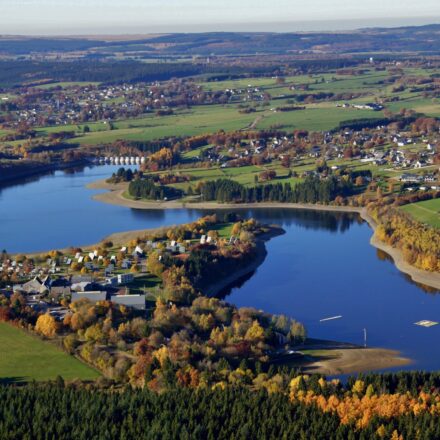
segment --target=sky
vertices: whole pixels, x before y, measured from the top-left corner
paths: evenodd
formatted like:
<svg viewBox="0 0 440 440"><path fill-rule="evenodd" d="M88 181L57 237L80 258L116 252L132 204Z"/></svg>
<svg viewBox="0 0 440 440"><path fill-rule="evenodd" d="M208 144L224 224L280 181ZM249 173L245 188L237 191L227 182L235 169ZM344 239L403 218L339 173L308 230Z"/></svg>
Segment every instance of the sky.
<svg viewBox="0 0 440 440"><path fill-rule="evenodd" d="M356 29L360 27L414 25L432 23L440 23L440 0L424 0L419 2L411 0L223 0L0 0L0 34L38 34L42 35L57 34L126 34L165 32L242 31L283 31Z"/></svg>

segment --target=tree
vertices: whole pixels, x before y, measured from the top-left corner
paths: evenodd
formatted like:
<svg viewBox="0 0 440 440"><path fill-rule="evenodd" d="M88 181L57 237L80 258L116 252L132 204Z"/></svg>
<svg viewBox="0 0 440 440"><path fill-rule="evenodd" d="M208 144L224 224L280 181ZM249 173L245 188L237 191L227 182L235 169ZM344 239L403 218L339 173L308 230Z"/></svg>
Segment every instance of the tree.
<svg viewBox="0 0 440 440"><path fill-rule="evenodd" d="M161 261L160 255L156 252L151 252L153 253L150 253L147 259L146 266L148 271L153 274L159 277L161 276L165 268L164 264Z"/></svg>
<svg viewBox="0 0 440 440"><path fill-rule="evenodd" d="M364 179L362 176L358 176L355 181L355 184L357 187L362 186L365 184Z"/></svg>
<svg viewBox="0 0 440 440"><path fill-rule="evenodd" d="M353 393L359 394L363 394L363 393L365 389L365 383L361 380L356 380L352 388Z"/></svg>
<svg viewBox="0 0 440 440"><path fill-rule="evenodd" d="M263 340L264 338L264 331L263 327L259 324L257 320L254 320L251 326L247 331L245 337L246 340L252 341L256 341Z"/></svg>
<svg viewBox="0 0 440 440"><path fill-rule="evenodd" d="M57 323L54 317L47 313L46 314L40 315L37 320L35 327L35 331L39 333L48 338L52 338L57 334L58 327Z"/></svg>
<svg viewBox="0 0 440 440"><path fill-rule="evenodd" d="M306 332L305 328L301 323L294 321L291 325L289 335L289 339L293 341L295 343L301 343L305 341L306 337Z"/></svg>

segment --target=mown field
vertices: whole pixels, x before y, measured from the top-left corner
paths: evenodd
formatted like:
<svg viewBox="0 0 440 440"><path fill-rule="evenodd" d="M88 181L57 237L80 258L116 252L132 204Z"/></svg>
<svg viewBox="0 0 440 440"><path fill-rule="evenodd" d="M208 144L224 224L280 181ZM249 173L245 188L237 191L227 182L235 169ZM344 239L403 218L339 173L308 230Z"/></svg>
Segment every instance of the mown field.
<svg viewBox="0 0 440 440"><path fill-rule="evenodd" d="M411 204L403 206L401 209L409 214L419 221L430 225L436 228L440 228L440 199L433 199L435 200L430 200Z"/></svg>
<svg viewBox="0 0 440 440"><path fill-rule="evenodd" d="M100 375L96 371L80 362L80 361L60 350L48 342L45 342L18 329L6 323L0 323L0 345L1 349L0 364L0 383L17 382L53 380L59 375L66 379L73 379L78 378L84 380L91 380L95 379Z"/></svg>

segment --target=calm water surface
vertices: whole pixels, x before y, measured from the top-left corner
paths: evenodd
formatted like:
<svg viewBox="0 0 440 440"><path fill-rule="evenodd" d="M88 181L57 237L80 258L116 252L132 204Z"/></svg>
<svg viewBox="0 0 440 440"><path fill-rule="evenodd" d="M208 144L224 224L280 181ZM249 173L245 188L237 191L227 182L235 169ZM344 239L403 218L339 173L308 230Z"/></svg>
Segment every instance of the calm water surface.
<svg viewBox="0 0 440 440"><path fill-rule="evenodd" d="M411 369L440 369L440 325L429 329L415 326L414 322L424 319L440 321L440 296L412 282L397 270L385 255L369 245L372 230L355 215L306 211L257 209L253 210L239 210L243 215L252 216L263 222L280 224L287 234L273 239L267 244L268 256L252 277L237 287L231 289L227 300L239 306L251 306L273 313L284 313L305 323L311 336L363 344L363 328L367 329L369 346L396 348L415 361ZM104 204L91 199L96 192L85 188L86 183L107 177L118 167L107 167L84 168L76 173L59 172L0 190L0 248L13 252L28 252L93 243L114 232L184 223L198 218L203 212L196 210L145 211ZM342 314L342 319L320 323L319 319Z"/></svg>

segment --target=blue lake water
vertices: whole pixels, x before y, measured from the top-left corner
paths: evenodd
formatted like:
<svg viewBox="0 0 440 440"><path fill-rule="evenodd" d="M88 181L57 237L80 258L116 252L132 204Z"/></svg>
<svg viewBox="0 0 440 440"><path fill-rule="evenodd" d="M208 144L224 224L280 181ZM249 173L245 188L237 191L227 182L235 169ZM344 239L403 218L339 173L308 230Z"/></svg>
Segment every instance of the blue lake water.
<svg viewBox="0 0 440 440"><path fill-rule="evenodd" d="M267 245L268 255L265 261L250 278L230 291L227 300L239 306L251 306L273 313L283 313L302 321L308 329L310 336L363 344L363 328L367 329L369 346L395 348L416 361L409 369L440 369L440 325L429 329L413 325L422 318L440 322L440 296L412 282L395 268L393 263L369 244L372 231L357 215L283 209L255 209L251 210L237 210L244 216L252 216L263 222L279 224L286 230L286 234L272 239ZM117 167L88 167L78 172L59 172L16 185L0 189L0 249L6 249L10 252L28 252L94 243L114 232L155 227L190 222L205 213L197 210L138 210L104 204L91 199L96 192L85 188L87 183L109 176ZM319 319L342 314L342 319L320 323Z"/></svg>

